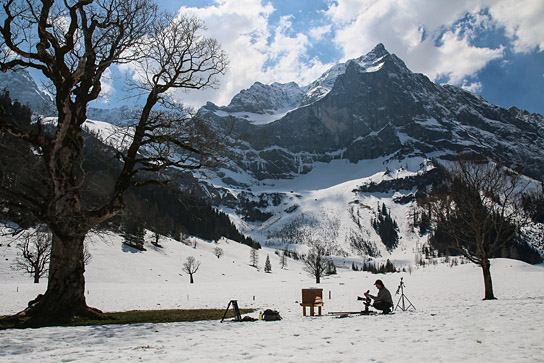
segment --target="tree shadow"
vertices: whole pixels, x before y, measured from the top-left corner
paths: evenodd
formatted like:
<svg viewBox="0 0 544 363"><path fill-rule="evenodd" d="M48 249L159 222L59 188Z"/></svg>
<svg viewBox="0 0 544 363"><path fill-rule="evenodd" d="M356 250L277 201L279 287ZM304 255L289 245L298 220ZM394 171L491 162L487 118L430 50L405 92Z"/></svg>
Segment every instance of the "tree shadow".
<svg viewBox="0 0 544 363"><path fill-rule="evenodd" d="M124 243L121 244L122 250L123 252L132 253L141 253L142 251L134 247L128 245Z"/></svg>

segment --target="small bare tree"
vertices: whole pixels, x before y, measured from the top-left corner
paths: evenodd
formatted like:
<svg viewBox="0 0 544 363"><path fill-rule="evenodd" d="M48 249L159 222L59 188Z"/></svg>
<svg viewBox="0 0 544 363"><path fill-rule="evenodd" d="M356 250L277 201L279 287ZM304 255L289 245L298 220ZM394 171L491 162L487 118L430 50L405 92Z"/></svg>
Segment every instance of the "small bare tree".
<svg viewBox="0 0 544 363"><path fill-rule="evenodd" d="M215 247L214 250L214 254L218 259L223 256L224 253L222 248L218 247Z"/></svg>
<svg viewBox="0 0 544 363"><path fill-rule="evenodd" d="M190 278L190 284L194 283L193 275L197 272L200 266L200 261L198 261L192 256L188 256L186 260L183 264L183 271L189 274Z"/></svg>
<svg viewBox="0 0 544 363"><path fill-rule="evenodd" d="M324 241L316 238L317 239L311 239L307 244L311 247L304 261L305 264L304 269L308 274L315 277L316 283L320 283L321 277L323 277L327 270L329 262L329 258L327 256L329 255L330 251L328 244Z"/></svg>
<svg viewBox="0 0 544 363"><path fill-rule="evenodd" d="M324 276L328 269L330 256L334 251L335 242L338 236L339 224L338 219L330 217L323 213L319 219L319 223L309 225L302 229L300 234L303 243L309 247L308 254L304 260L305 264L304 270L316 278L316 283L320 283L321 277Z"/></svg>
<svg viewBox="0 0 544 363"><path fill-rule="evenodd" d="M518 236L519 229L529 223L530 219L522 206L522 200L529 187L530 183L522 178L519 174L485 159L476 159L461 155L446 173L443 185L433 189L424 206L430 212L436 233L443 233L453 241L453 247L462 253L467 259L481 267L483 271L485 293L484 300L495 299L493 290L490 266L490 257L507 243Z"/></svg>
<svg viewBox="0 0 544 363"><path fill-rule="evenodd" d="M39 283L40 278L44 276L47 272L51 253L51 246L52 236L50 232L37 231L33 233L26 233L22 236L23 242L17 245L18 253L16 264L17 268L23 270L34 277L34 283Z"/></svg>

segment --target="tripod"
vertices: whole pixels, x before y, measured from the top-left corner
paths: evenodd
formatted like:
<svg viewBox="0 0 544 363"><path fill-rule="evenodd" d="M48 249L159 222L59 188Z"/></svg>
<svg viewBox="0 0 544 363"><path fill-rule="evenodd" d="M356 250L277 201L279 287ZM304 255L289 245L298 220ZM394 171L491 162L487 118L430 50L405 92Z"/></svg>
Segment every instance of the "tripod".
<svg viewBox="0 0 544 363"><path fill-rule="evenodd" d="M408 310L411 306L414 310L416 310L415 306L409 300L404 293L404 289L405 285L403 281L403 278L401 277L400 283L396 292L396 295L398 295L400 290L401 294L401 295L397 304L395 308L395 310L400 307L401 310L404 311ZM410 305L406 306L406 302L410 303L408 304ZM402 306L401 304L402 301Z"/></svg>

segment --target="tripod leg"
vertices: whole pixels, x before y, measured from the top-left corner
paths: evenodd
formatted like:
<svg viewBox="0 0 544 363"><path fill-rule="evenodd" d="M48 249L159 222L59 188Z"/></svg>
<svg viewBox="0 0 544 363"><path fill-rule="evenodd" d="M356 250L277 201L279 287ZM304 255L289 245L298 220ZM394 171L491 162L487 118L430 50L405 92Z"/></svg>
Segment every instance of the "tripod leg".
<svg viewBox="0 0 544 363"><path fill-rule="evenodd" d="M223 322L227 314L229 309L232 302L232 301L233 300L229 301L228 305L221 320L221 324Z"/></svg>
<svg viewBox="0 0 544 363"><path fill-rule="evenodd" d="M405 303L403 297L403 295L401 295L395 308L395 310L399 308L399 306L402 311L405 311ZM402 306L401 304L402 301Z"/></svg>
<svg viewBox="0 0 544 363"><path fill-rule="evenodd" d="M414 308L415 311L416 309L414 305L413 305L407 297L405 297L406 299L409 303L408 307L406 308L409 309L410 307L410 306Z"/></svg>

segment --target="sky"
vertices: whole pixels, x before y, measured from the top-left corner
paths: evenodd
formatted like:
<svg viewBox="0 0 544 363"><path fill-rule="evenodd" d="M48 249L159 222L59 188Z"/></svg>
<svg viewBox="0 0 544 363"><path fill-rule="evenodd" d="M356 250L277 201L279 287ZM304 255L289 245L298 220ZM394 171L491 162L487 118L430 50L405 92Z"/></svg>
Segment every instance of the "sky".
<svg viewBox="0 0 544 363"><path fill-rule="evenodd" d="M197 108L209 101L219 105L227 105L235 94L258 81L266 83L295 81L302 86L308 85L333 65L366 54L379 43L383 43L388 51L400 57L413 72L423 73L436 83L457 85L482 96L492 103L507 107L514 106L544 115L544 6L544 0L269 0L158 0L159 5L166 11L199 17L207 26L206 36L217 39L228 55L230 65L227 73L219 78L220 86L216 89L179 94L180 101ZM119 70L113 70L111 79L106 81L107 97L101 100L117 105L120 92L116 81Z"/></svg>

